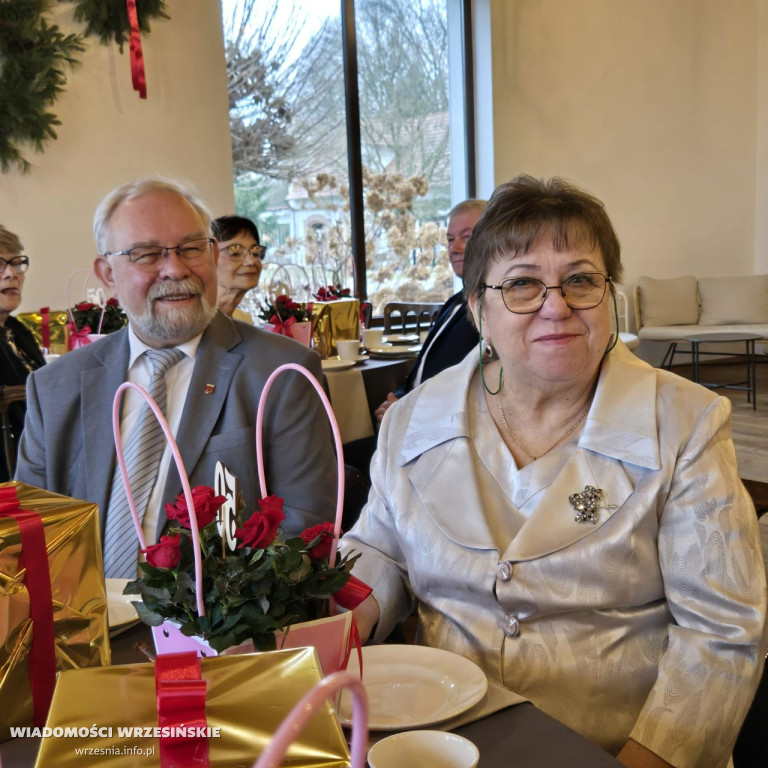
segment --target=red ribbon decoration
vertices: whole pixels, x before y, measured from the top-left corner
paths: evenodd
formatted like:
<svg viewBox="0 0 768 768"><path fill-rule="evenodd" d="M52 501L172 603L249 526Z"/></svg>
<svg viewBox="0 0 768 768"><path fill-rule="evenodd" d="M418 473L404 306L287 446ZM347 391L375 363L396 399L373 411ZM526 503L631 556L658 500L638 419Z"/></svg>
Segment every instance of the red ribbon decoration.
<svg viewBox="0 0 768 768"><path fill-rule="evenodd" d="M50 307L41 307L40 313L41 315L41 347L48 352L50 352Z"/></svg>
<svg viewBox="0 0 768 768"><path fill-rule="evenodd" d="M127 0L127 10L130 27L130 50L132 81L134 90L138 91L141 99L147 99L146 88L146 77L140 31L136 6L136 0Z"/></svg>
<svg viewBox="0 0 768 768"><path fill-rule="evenodd" d="M350 574L349 579L343 587L333 594L333 598L336 603L346 609L352 610L365 600L372 592L372 588L362 581L354 576Z"/></svg>
<svg viewBox="0 0 768 768"><path fill-rule="evenodd" d="M70 331L68 346L70 351L81 347L91 343L88 337L92 332L91 328L87 325L83 326L83 329L77 330L73 322L71 322L67 324Z"/></svg>
<svg viewBox="0 0 768 768"><path fill-rule="evenodd" d="M158 654L155 664L155 673L158 723L160 727L181 727L208 728L205 709L207 683L201 678L200 661L197 652ZM184 737L170 735L160 737L160 768L189 768L193 766L209 767L208 738L198 736Z"/></svg>
<svg viewBox="0 0 768 768"><path fill-rule="evenodd" d="M276 314L271 317L269 321L272 326L272 332L273 332L293 338L293 336L290 330L290 326L296 322L297 322L295 316L290 316L285 320Z"/></svg>
<svg viewBox="0 0 768 768"><path fill-rule="evenodd" d="M56 667L51 583L43 523L38 513L20 509L16 486L0 488L0 517L10 517L15 519L20 529L21 551L18 568L24 571L24 583L29 595L32 626L32 637L28 658L28 671L33 699L34 723L36 727L44 726L50 706L55 684Z"/></svg>

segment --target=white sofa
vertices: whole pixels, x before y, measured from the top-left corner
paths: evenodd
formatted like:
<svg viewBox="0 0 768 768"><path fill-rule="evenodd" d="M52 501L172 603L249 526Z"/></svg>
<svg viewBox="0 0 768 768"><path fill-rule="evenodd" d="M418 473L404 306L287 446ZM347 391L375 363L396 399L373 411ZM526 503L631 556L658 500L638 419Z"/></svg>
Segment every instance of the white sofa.
<svg viewBox="0 0 768 768"><path fill-rule="evenodd" d="M768 274L741 276L697 278L693 276L685 276L668 279L639 278L635 293L635 309L637 333L640 340L665 342L671 344L685 337L710 332L756 334L768 339Z"/></svg>

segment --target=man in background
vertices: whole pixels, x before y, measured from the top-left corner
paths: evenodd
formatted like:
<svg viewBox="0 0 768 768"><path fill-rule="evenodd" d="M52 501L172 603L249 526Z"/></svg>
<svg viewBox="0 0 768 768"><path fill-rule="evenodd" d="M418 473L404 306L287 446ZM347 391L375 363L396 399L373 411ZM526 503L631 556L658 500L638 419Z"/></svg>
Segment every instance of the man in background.
<svg viewBox="0 0 768 768"><path fill-rule="evenodd" d="M105 287L116 295L130 320L126 328L61 358L30 376L27 388L27 415L15 479L64 495L97 503L101 512L106 577L135 578L138 559L137 538L130 518L116 461L111 422L112 400L123 381L137 382L150 392L163 410L177 442L192 485L214 485L214 465L219 460L237 477L248 517L256 508L259 496L254 428L258 401L267 377L283 362L304 365L319 381L322 371L317 354L290 339L234 322L216 309L218 245L212 235L210 214L191 192L176 184L160 179L142 179L119 186L102 201L93 220L98 252L93 268ZM281 375L269 394L264 429L264 459L268 492L285 498L285 527L291 535L333 516L335 505L335 461L326 414L310 383L296 372ZM152 424L144 399L131 389L123 397L120 426L131 483L147 543L156 542L165 524L164 506L182 490L179 477L164 438Z"/></svg>
<svg viewBox="0 0 768 768"><path fill-rule="evenodd" d="M391 404L429 378L443 370L460 362L478 343L478 331L468 318L466 302L462 290L453 295L441 308L436 320L423 344L414 366L404 384L396 393L390 393L376 411L377 422L381 422L384 414ZM453 271L458 277L462 277L464 252L469 237L486 204L486 200L468 199L456 205L449 213L447 237L449 258Z"/></svg>

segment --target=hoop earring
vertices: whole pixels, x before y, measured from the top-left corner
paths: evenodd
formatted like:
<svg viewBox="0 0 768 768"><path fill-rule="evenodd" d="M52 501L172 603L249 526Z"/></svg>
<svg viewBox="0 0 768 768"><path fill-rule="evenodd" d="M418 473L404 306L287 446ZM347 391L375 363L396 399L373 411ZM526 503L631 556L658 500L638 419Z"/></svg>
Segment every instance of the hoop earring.
<svg viewBox="0 0 768 768"><path fill-rule="evenodd" d="M479 323L479 366L482 384L484 389L489 395L494 396L498 394L501 390L503 382L503 365L500 370L498 386L496 391L492 391L488 386L484 378L483 363L484 352L483 347L482 322L482 291L479 297L478 317ZM491 356L494 353L488 344Z"/></svg>

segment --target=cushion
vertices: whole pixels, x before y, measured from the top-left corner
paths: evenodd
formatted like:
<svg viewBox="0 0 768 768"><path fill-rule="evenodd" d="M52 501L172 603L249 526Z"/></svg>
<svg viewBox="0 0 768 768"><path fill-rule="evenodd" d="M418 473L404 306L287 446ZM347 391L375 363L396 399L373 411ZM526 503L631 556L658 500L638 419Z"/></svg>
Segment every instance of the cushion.
<svg viewBox="0 0 768 768"><path fill-rule="evenodd" d="M699 291L701 302L700 324L707 325L768 323L768 275L750 275L737 277L703 278L699 279Z"/></svg>
<svg viewBox="0 0 768 768"><path fill-rule="evenodd" d="M699 308L697 280L693 275L668 279L656 279L648 277L640 277L638 281L638 296L642 326L695 325L699 322Z"/></svg>

